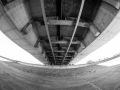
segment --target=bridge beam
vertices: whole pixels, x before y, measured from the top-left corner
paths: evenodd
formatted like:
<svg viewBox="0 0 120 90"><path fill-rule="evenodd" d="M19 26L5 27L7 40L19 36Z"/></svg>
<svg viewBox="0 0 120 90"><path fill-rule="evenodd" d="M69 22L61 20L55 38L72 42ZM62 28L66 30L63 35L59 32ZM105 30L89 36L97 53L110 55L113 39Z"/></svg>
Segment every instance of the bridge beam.
<svg viewBox="0 0 120 90"><path fill-rule="evenodd" d="M45 25L45 27L48 38L51 50L54 58L54 62L56 63L55 57L52 45L51 40L51 39L48 27L46 15L45 10L44 4L44 0L40 0L40 1L42 12Z"/></svg>
<svg viewBox="0 0 120 90"><path fill-rule="evenodd" d="M61 64L63 63L65 59L69 49L70 49L71 44L75 35L78 25L82 12L85 0L82 0L81 5L78 16L76 24L74 29L73 34L70 41L69 45L65 54L65 55Z"/></svg>

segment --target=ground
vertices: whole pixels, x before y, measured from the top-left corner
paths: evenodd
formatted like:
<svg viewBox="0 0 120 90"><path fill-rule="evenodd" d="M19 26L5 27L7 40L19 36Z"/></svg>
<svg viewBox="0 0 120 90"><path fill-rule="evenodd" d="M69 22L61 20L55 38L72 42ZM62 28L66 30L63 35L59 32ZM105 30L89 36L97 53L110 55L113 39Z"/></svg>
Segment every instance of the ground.
<svg viewBox="0 0 120 90"><path fill-rule="evenodd" d="M49 69L34 67L22 65L17 63L9 62L0 62L0 90L120 90L119 85L120 87L120 65L113 66L111 67L99 66L97 65L93 66L85 67L70 69Z"/></svg>

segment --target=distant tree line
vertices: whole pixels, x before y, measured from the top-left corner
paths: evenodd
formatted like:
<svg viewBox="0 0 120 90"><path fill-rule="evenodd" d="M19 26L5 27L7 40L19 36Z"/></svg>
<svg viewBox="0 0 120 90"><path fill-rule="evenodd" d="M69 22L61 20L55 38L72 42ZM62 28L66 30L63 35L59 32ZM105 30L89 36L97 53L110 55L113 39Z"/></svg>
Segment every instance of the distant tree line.
<svg viewBox="0 0 120 90"><path fill-rule="evenodd" d="M120 57L120 53L119 53L117 54L116 54L111 57L105 57L104 59L100 59L96 61L90 60L86 63L89 64L97 62L108 61L115 59L119 57Z"/></svg>

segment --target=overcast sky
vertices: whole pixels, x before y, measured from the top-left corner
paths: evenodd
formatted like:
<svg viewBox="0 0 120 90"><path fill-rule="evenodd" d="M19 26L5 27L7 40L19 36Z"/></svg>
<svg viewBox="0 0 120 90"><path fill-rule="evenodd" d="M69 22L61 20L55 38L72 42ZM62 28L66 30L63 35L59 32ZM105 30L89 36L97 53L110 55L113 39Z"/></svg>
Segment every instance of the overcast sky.
<svg viewBox="0 0 120 90"><path fill-rule="evenodd" d="M13 59L20 61L26 62L29 63L38 64L42 64L41 62L36 59L31 55L24 50L18 46L8 38L0 31L0 55ZM120 41L119 43L120 36L120 32L118 35L106 44L100 48L89 55L85 58L80 61L81 62L76 63L76 65L79 64L83 64L90 60L91 60L95 61L99 59L103 59L105 57L110 57L118 53L120 53ZM119 64L120 62L120 60L118 60L119 58L115 60L107 63L104 63L104 65L111 66L109 65ZM0 58L2 61L3 59Z"/></svg>
<svg viewBox="0 0 120 90"><path fill-rule="evenodd" d="M31 55L24 50L18 46L7 37L0 31L0 55L3 56L13 59L20 61L26 62L28 63L39 64L43 64L40 62ZM3 60L1 57L0 60Z"/></svg>
<svg viewBox="0 0 120 90"><path fill-rule="evenodd" d="M104 45L100 48L95 51L87 56L87 57L83 59L79 62L75 64L83 64L90 60L97 61L95 60L104 59L106 57L110 57L116 54L120 53L120 40L119 42L120 38L120 33L118 34L106 44ZM108 66L112 65L113 63L113 65L118 63L119 64L120 64L120 60L117 61L117 59L113 61L109 61L108 63L104 63L104 66L106 64Z"/></svg>

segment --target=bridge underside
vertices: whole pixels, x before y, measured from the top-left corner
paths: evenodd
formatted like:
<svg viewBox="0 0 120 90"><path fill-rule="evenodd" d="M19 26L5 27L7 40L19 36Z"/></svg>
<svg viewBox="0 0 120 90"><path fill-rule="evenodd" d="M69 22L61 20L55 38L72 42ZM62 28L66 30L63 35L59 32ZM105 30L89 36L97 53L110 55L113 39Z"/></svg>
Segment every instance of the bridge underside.
<svg viewBox="0 0 120 90"><path fill-rule="evenodd" d="M56 65L68 65L71 61L71 65L72 64L76 62L83 58L107 42L116 35L119 31L118 29L111 29L110 27L114 25L117 20L119 20L119 0L65 0L1 0L0 5L0 27L2 32L7 36L14 42L22 48L28 52L36 58L45 64Z"/></svg>

